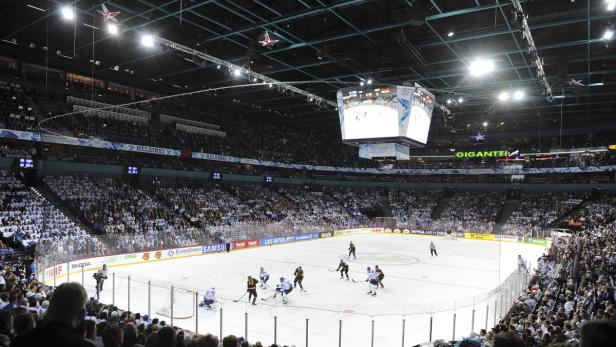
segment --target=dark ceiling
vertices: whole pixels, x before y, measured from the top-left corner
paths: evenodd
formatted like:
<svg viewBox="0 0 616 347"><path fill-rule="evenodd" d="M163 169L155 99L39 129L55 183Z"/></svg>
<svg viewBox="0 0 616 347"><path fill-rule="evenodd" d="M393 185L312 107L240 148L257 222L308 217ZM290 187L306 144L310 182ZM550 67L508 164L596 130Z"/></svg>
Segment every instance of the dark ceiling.
<svg viewBox="0 0 616 347"><path fill-rule="evenodd" d="M527 43L512 16L512 3L506 0L244 0L224 1L202 0L155 0L103 1L111 11L121 11L118 17L121 34L114 37L103 30L102 17L96 12L101 2L88 0L76 1L77 17L75 25L60 18L59 8L74 3L55 0L5 0L0 3L0 30L2 54L44 66L47 51L49 67L64 69L165 94L170 94L241 83L237 78L209 63L160 47L148 50L138 44L140 35L151 33L221 58L282 81L323 81L299 86L332 101L337 88L369 79L386 84L419 83L435 92L437 101L451 109L451 114L435 110L432 134L444 135L483 129L483 123L488 122L487 131L571 128L611 122L616 110L616 41L604 41L602 35L616 17L616 11L607 11L605 0L547 0L521 1L555 99L546 101L545 90L526 51ZM267 121L293 124L304 127L337 126L337 113L332 107L320 108L300 96L285 94L262 86L226 91L202 96L218 114L241 111ZM470 77L468 71L470 61L480 56L493 60L497 68L492 74L479 78ZM500 103L496 97L500 91L523 89L528 97L522 102ZM266 30L281 42L272 47L261 47L258 42ZM446 99L464 98L463 104L447 104ZM586 86L568 86L566 80L579 80ZM95 31L82 23L102 28ZM100 65L91 65L92 56ZM17 44L7 43L15 38Z"/></svg>

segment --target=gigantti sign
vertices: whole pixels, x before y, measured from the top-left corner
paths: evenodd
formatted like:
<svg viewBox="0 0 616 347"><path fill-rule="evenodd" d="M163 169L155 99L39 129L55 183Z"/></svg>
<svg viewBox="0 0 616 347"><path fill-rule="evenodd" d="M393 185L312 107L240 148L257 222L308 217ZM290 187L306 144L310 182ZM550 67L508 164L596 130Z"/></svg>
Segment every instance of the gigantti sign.
<svg viewBox="0 0 616 347"><path fill-rule="evenodd" d="M519 155L519 149L511 152L507 150L489 150L487 151L464 151L456 152L455 155L458 158L494 158L511 157Z"/></svg>

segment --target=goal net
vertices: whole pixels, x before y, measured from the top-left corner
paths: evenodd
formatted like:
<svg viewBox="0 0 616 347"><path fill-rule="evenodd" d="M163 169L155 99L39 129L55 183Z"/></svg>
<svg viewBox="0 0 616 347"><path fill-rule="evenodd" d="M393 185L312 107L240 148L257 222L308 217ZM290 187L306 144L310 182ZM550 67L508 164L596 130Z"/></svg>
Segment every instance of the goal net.
<svg viewBox="0 0 616 347"><path fill-rule="evenodd" d="M162 306L157 309L156 313L162 316L171 318L172 315L174 319L187 319L194 316L196 307L196 300L195 293L191 291L179 288L173 288L173 290L169 289L167 297Z"/></svg>
<svg viewBox="0 0 616 347"><path fill-rule="evenodd" d="M374 217L372 220L372 225L375 227L387 228L392 229L397 228L398 224L397 222L397 218L393 217Z"/></svg>
<svg viewBox="0 0 616 347"><path fill-rule="evenodd" d="M445 240L457 240L457 236L456 233L449 231L448 231L446 235L442 238Z"/></svg>

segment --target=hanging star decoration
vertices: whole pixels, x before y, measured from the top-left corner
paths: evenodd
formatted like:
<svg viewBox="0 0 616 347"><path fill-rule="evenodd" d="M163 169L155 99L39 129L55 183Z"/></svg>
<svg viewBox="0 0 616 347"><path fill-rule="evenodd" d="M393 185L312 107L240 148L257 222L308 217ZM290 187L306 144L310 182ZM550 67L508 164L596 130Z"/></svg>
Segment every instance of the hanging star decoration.
<svg viewBox="0 0 616 347"><path fill-rule="evenodd" d="M476 132L478 133L474 136L471 137L475 139L475 141L484 141L485 139L485 135L480 133L481 132Z"/></svg>
<svg viewBox="0 0 616 347"><path fill-rule="evenodd" d="M101 3L102 9L103 10L97 10L97 12L101 14L103 17L103 21L105 22L109 20L110 21L117 22L119 21L115 18L121 13L118 11L112 11L108 10L108 9L104 3L102 5Z"/></svg>
<svg viewBox="0 0 616 347"><path fill-rule="evenodd" d="M272 46L277 43L279 42L279 40L271 39L269 33L266 31L265 30L264 39L259 41L260 44L264 47L268 46Z"/></svg>
<svg viewBox="0 0 616 347"><path fill-rule="evenodd" d="M578 80L577 80L573 78L570 80L565 82L570 86L579 86L583 87L586 85L582 83L583 81L582 79Z"/></svg>

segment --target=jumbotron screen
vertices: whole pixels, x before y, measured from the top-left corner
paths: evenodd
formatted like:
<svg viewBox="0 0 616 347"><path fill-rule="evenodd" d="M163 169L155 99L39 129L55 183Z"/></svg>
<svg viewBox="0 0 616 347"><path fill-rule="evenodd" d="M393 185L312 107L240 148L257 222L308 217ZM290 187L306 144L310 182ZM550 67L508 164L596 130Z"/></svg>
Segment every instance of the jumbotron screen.
<svg viewBox="0 0 616 347"><path fill-rule="evenodd" d="M340 90L337 95L340 123L343 140L349 142L368 140L391 140L405 142L413 144L426 144L434 105L434 95L419 86L412 87L404 86L389 86L387 87L361 88L348 88Z"/></svg>

